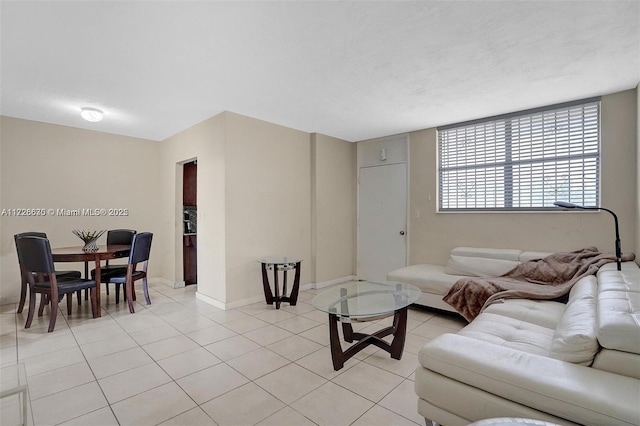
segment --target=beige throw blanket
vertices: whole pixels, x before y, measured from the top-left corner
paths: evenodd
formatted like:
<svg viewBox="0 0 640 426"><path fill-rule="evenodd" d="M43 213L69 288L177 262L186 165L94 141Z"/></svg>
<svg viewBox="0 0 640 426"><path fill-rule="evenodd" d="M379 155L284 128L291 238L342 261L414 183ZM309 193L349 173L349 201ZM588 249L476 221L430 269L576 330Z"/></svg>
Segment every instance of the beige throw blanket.
<svg viewBox="0 0 640 426"><path fill-rule="evenodd" d="M445 296L443 300L454 308L466 319L470 322L487 306L498 300L508 298L519 298L553 300L560 300L568 294L572 286L581 278L585 276L595 274L599 267L607 263L615 262L615 256L610 253L601 253L594 247L589 247L577 251L565 253L555 253L542 259L524 262L502 276L493 278L468 277L458 280ZM635 254L623 254L622 261L630 261L635 259Z"/></svg>

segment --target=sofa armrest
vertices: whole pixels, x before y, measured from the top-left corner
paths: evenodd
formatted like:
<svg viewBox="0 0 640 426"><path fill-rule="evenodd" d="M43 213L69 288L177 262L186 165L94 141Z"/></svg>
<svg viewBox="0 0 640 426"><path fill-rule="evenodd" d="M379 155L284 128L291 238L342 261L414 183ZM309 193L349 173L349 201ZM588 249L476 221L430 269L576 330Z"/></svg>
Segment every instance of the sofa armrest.
<svg viewBox="0 0 640 426"><path fill-rule="evenodd" d="M637 407L640 396L640 380L538 355L528 353L459 335L445 334L430 341L419 351L419 361L424 368L508 400L579 423L593 423L595 419L604 424L640 424L640 412Z"/></svg>

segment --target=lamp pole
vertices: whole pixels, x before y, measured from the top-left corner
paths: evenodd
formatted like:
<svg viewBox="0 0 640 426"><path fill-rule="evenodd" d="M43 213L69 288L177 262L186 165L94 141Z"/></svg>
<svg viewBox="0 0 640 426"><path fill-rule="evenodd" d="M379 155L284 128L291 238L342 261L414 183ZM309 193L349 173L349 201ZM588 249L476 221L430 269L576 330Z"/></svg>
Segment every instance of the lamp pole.
<svg viewBox="0 0 640 426"><path fill-rule="evenodd" d="M617 269L619 272L621 269L621 260L622 254L621 249L621 245L619 233L618 219L616 214L612 211L606 208L600 207L590 207L582 206L571 203L561 201L553 202L555 206L565 209L571 209L594 210L601 210L605 211L609 213L613 216L615 224L615 232L616 236L615 243L615 253L616 257Z"/></svg>

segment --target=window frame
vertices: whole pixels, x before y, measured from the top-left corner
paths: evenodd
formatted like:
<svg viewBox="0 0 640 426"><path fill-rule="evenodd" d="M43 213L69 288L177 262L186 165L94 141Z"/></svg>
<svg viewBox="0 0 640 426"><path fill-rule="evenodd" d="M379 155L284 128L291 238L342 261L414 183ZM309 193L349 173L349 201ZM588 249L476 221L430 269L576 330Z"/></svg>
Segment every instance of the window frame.
<svg viewBox="0 0 640 426"><path fill-rule="evenodd" d="M513 167L517 166L537 163L544 164L553 164L560 161L580 159L584 161L588 159L596 160L593 170L595 174L595 204L584 204L590 207L600 207L601 199L602 160L601 137L601 96L556 104L452 124L437 127L437 191L438 197L437 212L447 213L464 212L534 212L559 211L556 206L531 206L536 200L531 200L529 206L513 206L514 196L514 182ZM511 134L512 121L539 114L554 112L554 114L564 111L568 113L571 108L591 106L596 103L595 134L596 139L595 146L597 151L579 155L573 154L544 158L514 161L511 155L513 147L517 145L513 143L514 138ZM475 170L486 169L492 166L505 168L502 174L504 184L503 207L443 207L443 176L447 171L458 170ZM443 167L442 132L456 129L471 128L504 122L504 161L499 161ZM584 163L578 170L590 171ZM473 137L472 141L483 141L487 139ZM593 189L588 192L583 190L582 195L593 193ZM490 146L490 140L481 146ZM561 201L570 201L568 198L564 199L557 198ZM539 172L539 176L545 176L544 172ZM548 135L557 135L557 131ZM464 182L468 182L470 178L465 178ZM579 128L585 129L585 125ZM587 144L583 141L583 147Z"/></svg>

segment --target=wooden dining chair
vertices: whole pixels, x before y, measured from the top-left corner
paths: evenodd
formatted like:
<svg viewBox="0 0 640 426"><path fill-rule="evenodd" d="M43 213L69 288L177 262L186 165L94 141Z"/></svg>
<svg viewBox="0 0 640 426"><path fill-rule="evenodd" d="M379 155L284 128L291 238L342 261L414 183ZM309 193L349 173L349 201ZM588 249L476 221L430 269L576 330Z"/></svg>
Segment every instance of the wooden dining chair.
<svg viewBox="0 0 640 426"><path fill-rule="evenodd" d="M113 230L109 230L107 234L107 245L131 245L133 237L137 231L128 229L117 229ZM105 283L106 290L106 294L109 295L109 278L114 275L121 275L126 273L127 264L110 264L108 259L105 265L100 267L100 279L101 283ZM116 304L119 303L119 291L116 291ZM95 268L91 272L91 278L95 280Z"/></svg>
<svg viewBox="0 0 640 426"><path fill-rule="evenodd" d="M21 277L21 290L17 313L22 313L26 300L26 296L28 288L28 280L22 263L21 254L18 248L17 243L18 238L30 236L43 238L47 238L47 234L42 232L26 232L13 235L15 244L16 242L16 247L20 271ZM57 279L61 281L81 278L81 272L73 270L61 270L56 272L55 270ZM41 301L42 308L47 301L43 298Z"/></svg>
<svg viewBox="0 0 640 426"><path fill-rule="evenodd" d="M109 282L116 284L116 300L119 301L119 293L121 284L125 286L126 297L130 313L134 313L135 311L133 303L135 299L134 281L142 279L144 296L147 304L151 304L148 291L147 276L147 270L153 234L148 232L143 232L134 235L132 240L130 253L125 273L116 274L109 276ZM142 268L138 270L137 265L142 263Z"/></svg>
<svg viewBox="0 0 640 426"><path fill-rule="evenodd" d="M29 308L25 328L30 328L34 315L36 294L39 293L50 301L50 319L48 333L54 330L57 317L59 296L67 295L67 313L71 316L71 310L73 295L77 290L90 289L91 304L93 317L97 317L96 281L83 279L58 280L54 267L49 240L45 238L32 236L27 236L15 239L28 281L30 294L29 301ZM37 316L43 315L41 309ZM34 280L37 275L38 281Z"/></svg>

